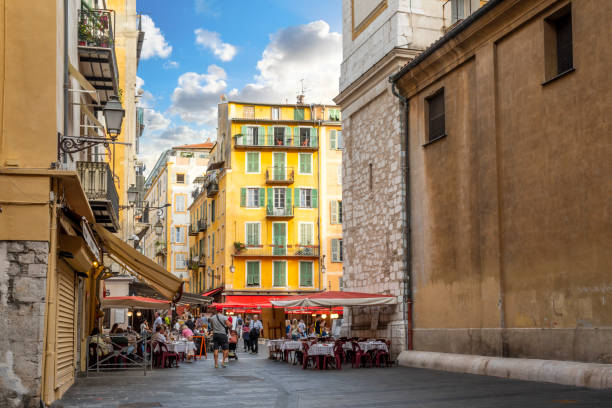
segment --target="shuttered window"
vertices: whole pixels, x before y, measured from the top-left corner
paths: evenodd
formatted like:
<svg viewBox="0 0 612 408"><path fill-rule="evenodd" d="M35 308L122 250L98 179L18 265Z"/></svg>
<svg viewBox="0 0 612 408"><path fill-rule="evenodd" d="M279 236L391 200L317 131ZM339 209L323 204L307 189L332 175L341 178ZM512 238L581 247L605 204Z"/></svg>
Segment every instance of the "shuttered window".
<svg viewBox="0 0 612 408"><path fill-rule="evenodd" d="M299 266L299 281L300 287L313 287L313 262L304 261L300 261Z"/></svg>
<svg viewBox="0 0 612 408"><path fill-rule="evenodd" d="M332 130L334 129L330 130L330 149L337 149L338 145L337 144L337 130Z"/></svg>
<svg viewBox="0 0 612 408"><path fill-rule="evenodd" d="M340 200L334 200L330 202L330 209L331 221L330 219L331 224L341 224L342 222L342 201Z"/></svg>
<svg viewBox="0 0 612 408"><path fill-rule="evenodd" d="M428 109L428 141L432 141L445 136L445 112L444 93L444 89L443 88L427 99Z"/></svg>
<svg viewBox="0 0 612 408"><path fill-rule="evenodd" d="M260 245L260 222L246 222L246 245L251 246L256 246Z"/></svg>
<svg viewBox="0 0 612 408"><path fill-rule="evenodd" d="M260 286L260 261L247 261L246 264L247 269L246 284L247 287L256 287Z"/></svg>
<svg viewBox="0 0 612 408"><path fill-rule="evenodd" d="M294 111L294 120L304 120L304 109L302 108L295 108Z"/></svg>
<svg viewBox="0 0 612 408"><path fill-rule="evenodd" d="M343 252L342 239L333 239L331 240L332 248L332 262L342 262L343 260Z"/></svg>
<svg viewBox="0 0 612 408"><path fill-rule="evenodd" d="M185 210L185 202L186 196L181 194L177 194L175 197L175 210L178 212L184 212Z"/></svg>
<svg viewBox="0 0 612 408"><path fill-rule="evenodd" d="M260 153L258 152L246 152L246 172L249 173L259 173L260 171Z"/></svg>
<svg viewBox="0 0 612 408"><path fill-rule="evenodd" d="M286 255L287 239L287 224L283 222L275 222L272 224L273 232L273 255Z"/></svg>
<svg viewBox="0 0 612 408"><path fill-rule="evenodd" d="M314 225L311 223L300 223L298 229L299 229L298 244L304 246L308 246L313 245L314 241Z"/></svg>
<svg viewBox="0 0 612 408"><path fill-rule="evenodd" d="M273 261L273 287L287 287L287 261Z"/></svg>
<svg viewBox="0 0 612 408"><path fill-rule="evenodd" d="M337 131L337 149L343 149L343 144L342 131Z"/></svg>
<svg viewBox="0 0 612 408"><path fill-rule="evenodd" d="M312 167L313 155L310 153L299 153L298 159L299 163L298 162L299 173L302 174L312 174Z"/></svg>

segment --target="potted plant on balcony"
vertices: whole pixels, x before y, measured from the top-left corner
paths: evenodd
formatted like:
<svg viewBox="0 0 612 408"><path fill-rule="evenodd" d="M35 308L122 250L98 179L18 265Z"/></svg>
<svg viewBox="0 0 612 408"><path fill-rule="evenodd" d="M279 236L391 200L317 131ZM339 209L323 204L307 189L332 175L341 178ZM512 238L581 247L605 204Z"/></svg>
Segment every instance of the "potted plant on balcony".
<svg viewBox="0 0 612 408"><path fill-rule="evenodd" d="M236 241L238 242L234 242L234 247L236 252L239 253L245 250L246 249L246 245L244 243L240 242Z"/></svg>

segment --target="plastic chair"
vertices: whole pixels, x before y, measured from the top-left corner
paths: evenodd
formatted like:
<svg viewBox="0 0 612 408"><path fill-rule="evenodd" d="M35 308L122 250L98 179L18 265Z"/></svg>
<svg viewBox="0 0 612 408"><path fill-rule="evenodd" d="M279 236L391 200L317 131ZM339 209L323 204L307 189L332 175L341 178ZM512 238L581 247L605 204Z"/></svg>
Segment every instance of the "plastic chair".
<svg viewBox="0 0 612 408"><path fill-rule="evenodd" d="M372 356L366 352L362 350L358 343L359 342L353 342L353 348L355 355L352 363L352 367L355 367L355 364L359 369L363 360L364 368L368 364L370 368L372 365Z"/></svg>
<svg viewBox="0 0 612 408"><path fill-rule="evenodd" d="M309 343L304 343L302 354L302 363L303 369L307 369L309 361L312 360L313 362L313 367L318 367L318 356L316 355L309 355L308 352L310 345Z"/></svg>
<svg viewBox="0 0 612 408"><path fill-rule="evenodd" d="M177 368L178 366L178 361L179 357L178 353L174 352L169 352L169 351L166 344L162 343L158 343L160 347L161 353L161 368L165 368L165 364L167 360L170 360L170 364L169 367L171 367L173 362Z"/></svg>

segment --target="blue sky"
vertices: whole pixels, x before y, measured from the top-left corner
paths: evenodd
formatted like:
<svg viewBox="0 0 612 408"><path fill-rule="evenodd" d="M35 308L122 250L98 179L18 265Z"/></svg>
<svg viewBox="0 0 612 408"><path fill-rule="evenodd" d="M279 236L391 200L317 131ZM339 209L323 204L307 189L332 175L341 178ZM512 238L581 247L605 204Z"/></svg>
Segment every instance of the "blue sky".
<svg viewBox="0 0 612 408"><path fill-rule="evenodd" d="M138 0L138 10L143 16L145 42L138 71L138 87L143 90L139 104L145 107L145 119L147 126L141 142L141 156L149 171L160 153L171 146L199 142L216 137L216 108L220 95L227 95L230 99L275 102L294 102L302 78L306 89L307 102L329 102L337 94L341 57L341 0L311 0L304 2L283 0Z"/></svg>

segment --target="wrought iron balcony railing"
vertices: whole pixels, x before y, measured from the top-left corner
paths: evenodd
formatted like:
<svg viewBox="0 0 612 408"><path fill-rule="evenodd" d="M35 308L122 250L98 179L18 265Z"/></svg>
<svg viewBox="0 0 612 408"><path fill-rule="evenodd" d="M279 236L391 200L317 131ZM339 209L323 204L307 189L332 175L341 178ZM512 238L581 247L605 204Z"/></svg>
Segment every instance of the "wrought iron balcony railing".
<svg viewBox="0 0 612 408"><path fill-rule="evenodd" d="M206 185L207 198L208 197L212 197L216 195L219 191L218 181L211 181L210 183Z"/></svg>
<svg viewBox="0 0 612 408"><path fill-rule="evenodd" d="M197 225L198 231L206 231L207 227L207 221L204 219L200 219L197 221Z"/></svg>
<svg viewBox="0 0 612 408"><path fill-rule="evenodd" d="M276 256L291 257L297 257L318 258L320 253L319 246L311 245L301 245L264 245L250 246L248 245L239 250L237 249L234 250L234 256L247 257L272 257Z"/></svg>
<svg viewBox="0 0 612 408"><path fill-rule="evenodd" d="M83 8L79 10L79 24L78 41L80 46L89 46L105 48L110 48L114 46L114 38L113 27L114 13L110 10L103 10Z"/></svg>
<svg viewBox="0 0 612 408"><path fill-rule="evenodd" d="M292 184L294 181L294 169L291 167L286 167L277 166L273 167L268 167L266 170L266 184Z"/></svg>
<svg viewBox="0 0 612 408"><path fill-rule="evenodd" d="M189 235L192 236L197 236L198 232L198 227L197 222L194 224L190 224L189 227Z"/></svg>
<svg viewBox="0 0 612 408"><path fill-rule="evenodd" d="M248 134L240 134L234 135L235 147L242 148L287 148L311 150L316 150L318 147L318 138L316 134L309 134L307 135L299 135L269 134L254 135Z"/></svg>
<svg viewBox="0 0 612 408"><path fill-rule="evenodd" d="M269 217L277 217L282 218L289 217L293 217L294 215L293 207L289 207L277 208L273 206L267 206L266 209L266 216Z"/></svg>
<svg viewBox="0 0 612 408"><path fill-rule="evenodd" d="M119 197L114 184L112 173L109 166L106 162L86 162L78 161L76 165L77 172L84 191L89 201L96 218L96 222L103 225L112 232L118 231Z"/></svg>

